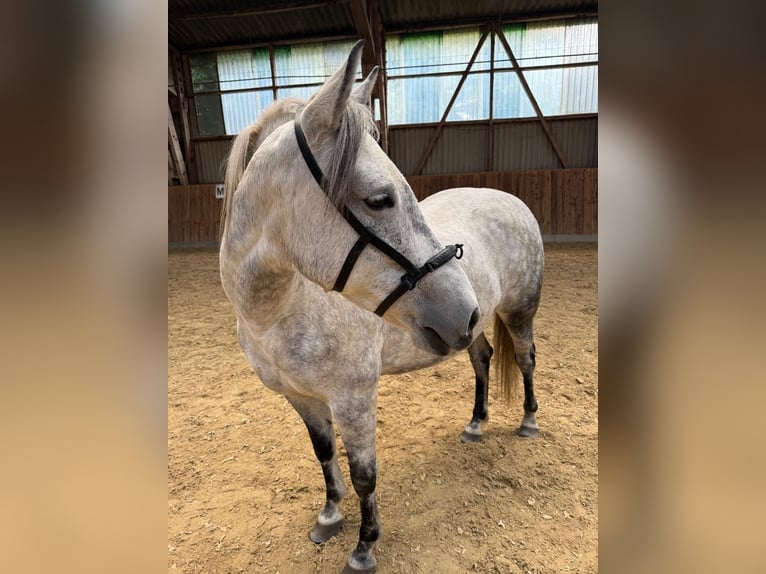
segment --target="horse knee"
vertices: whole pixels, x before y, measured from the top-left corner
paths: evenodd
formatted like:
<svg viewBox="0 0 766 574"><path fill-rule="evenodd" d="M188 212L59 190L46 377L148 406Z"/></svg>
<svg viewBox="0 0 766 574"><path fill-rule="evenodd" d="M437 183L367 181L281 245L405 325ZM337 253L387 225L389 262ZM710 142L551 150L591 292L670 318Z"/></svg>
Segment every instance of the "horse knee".
<svg viewBox="0 0 766 574"><path fill-rule="evenodd" d="M377 471L377 466L375 461L349 461L351 479L355 490L360 499L366 497L374 493L376 487Z"/></svg>

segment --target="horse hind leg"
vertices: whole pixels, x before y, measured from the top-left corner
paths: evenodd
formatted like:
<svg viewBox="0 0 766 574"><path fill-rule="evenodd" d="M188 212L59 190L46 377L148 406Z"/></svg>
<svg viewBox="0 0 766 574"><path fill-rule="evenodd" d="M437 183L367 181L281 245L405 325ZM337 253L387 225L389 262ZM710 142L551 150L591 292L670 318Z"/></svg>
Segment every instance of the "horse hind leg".
<svg viewBox="0 0 766 574"><path fill-rule="evenodd" d="M337 456L335 433L332 423L332 417L329 407L324 403L316 399L297 396L287 396L288 400L300 415L305 423L311 439L315 454L321 465L326 485L326 501L309 536L313 542L319 544L325 542L340 532L343 522L343 516L339 509L340 503L347 492L340 471Z"/></svg>
<svg viewBox="0 0 766 574"><path fill-rule="evenodd" d="M538 405L534 393L534 373L536 361L535 345L533 341L532 317L518 323L510 323L509 332L514 344L515 358L523 377L524 395L524 416L516 434L522 437L533 438L538 437L539 429L535 416L538 409Z"/></svg>
<svg viewBox="0 0 766 574"><path fill-rule="evenodd" d="M462 442L480 442L482 437L482 424L488 420L488 391L489 369L493 349L482 332L467 349L475 375L475 403L471 419L460 436Z"/></svg>

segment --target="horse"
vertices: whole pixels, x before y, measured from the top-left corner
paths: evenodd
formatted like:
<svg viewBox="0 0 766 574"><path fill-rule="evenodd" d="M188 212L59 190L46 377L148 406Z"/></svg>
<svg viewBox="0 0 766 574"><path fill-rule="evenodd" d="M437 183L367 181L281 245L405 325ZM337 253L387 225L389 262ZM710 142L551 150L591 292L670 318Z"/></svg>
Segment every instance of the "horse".
<svg viewBox="0 0 766 574"><path fill-rule="evenodd" d="M462 441L479 441L488 415L489 362L493 354L503 396L508 396L522 373L524 389L524 415L517 433L525 438L538 435L533 379L535 363L533 320L539 304L544 262L541 234L532 212L517 198L500 190L459 188L441 191L418 203L407 181L377 143L377 131L369 105L378 67L355 87L355 73L360 64L362 40L355 45L345 62L307 101L291 98L276 101L234 139L226 166L219 255L221 284L236 313L238 341L256 374L267 388L283 395L304 421L326 483L326 501L309 536L314 543L324 543L339 532L344 519L339 506L346 493L338 462L333 420L346 448L351 479L361 507L360 537L342 572L375 572L373 549L381 531L376 499L376 400L379 375L401 373L437 364L467 348L477 383L472 417L461 433ZM494 350L483 333L494 317Z"/></svg>

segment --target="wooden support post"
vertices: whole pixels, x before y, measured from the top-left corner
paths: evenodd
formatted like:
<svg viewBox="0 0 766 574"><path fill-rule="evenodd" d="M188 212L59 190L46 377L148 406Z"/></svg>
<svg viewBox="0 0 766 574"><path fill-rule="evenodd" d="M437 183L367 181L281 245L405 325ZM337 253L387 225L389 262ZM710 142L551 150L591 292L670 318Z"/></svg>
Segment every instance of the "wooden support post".
<svg viewBox="0 0 766 574"><path fill-rule="evenodd" d="M181 54L180 59L181 65L179 83L183 85L186 96L186 105L190 142L186 157L187 172L190 184L195 184L199 183L199 171L196 159L196 150L194 139L199 136L198 123L196 112L196 105L191 74L191 65L189 56L186 54Z"/></svg>
<svg viewBox="0 0 766 574"><path fill-rule="evenodd" d="M272 92L274 101L278 100L278 96L276 80L276 75L275 54L274 45L270 43L268 46L269 52L270 65L272 85Z"/></svg>
<svg viewBox="0 0 766 574"><path fill-rule="evenodd" d="M441 133L446 122L447 117L462 87L489 32L485 30L482 35L475 50L472 55L466 68L463 72L460 80L444 112L435 132L425 150L419 162L414 175L421 175L423 169Z"/></svg>
<svg viewBox="0 0 766 574"><path fill-rule="evenodd" d="M489 114L487 136L487 150L486 171L490 172L493 171L494 165L494 85L495 68L494 64L495 56L495 39L497 28L497 23L492 23L490 28L491 32L490 57L490 83L489 106Z"/></svg>
<svg viewBox="0 0 766 574"><path fill-rule="evenodd" d="M359 37L365 41L362 57L362 68L363 76L366 76L377 63L378 59L377 55L378 53L377 46L368 15L367 0L350 0L349 5L354 23Z"/></svg>
<svg viewBox="0 0 766 574"><path fill-rule="evenodd" d="M363 73L366 77L376 64L380 68L378 77L371 97L378 102L380 113L380 119L378 123L379 131L379 143L384 152L388 153L387 89L385 51L385 34L379 12L378 0L352 0L350 5L359 36L365 40L362 62Z"/></svg>
<svg viewBox="0 0 766 574"><path fill-rule="evenodd" d="M189 183L184 160L177 135L170 105L168 103L168 131L170 150L171 154L181 185L188 185Z"/></svg>
<svg viewBox="0 0 766 574"><path fill-rule="evenodd" d="M175 166L172 159L170 148L168 145L168 186L172 186L174 177L178 177L175 170Z"/></svg>
<svg viewBox="0 0 766 574"><path fill-rule="evenodd" d="M176 89L178 97L180 120L180 130L183 143L183 152L185 153L186 163L193 168L195 164L195 160L192 140L190 116L190 108L183 68L182 60L179 52L171 46L170 51L173 65L174 79ZM195 181L197 178L190 178Z"/></svg>
<svg viewBox="0 0 766 574"><path fill-rule="evenodd" d="M561 164L564 169L568 169L568 163L551 132L550 127L541 110L530 88L503 32L502 29L498 28L498 35L511 62L513 67L517 74L523 88L533 107L549 141Z"/></svg>

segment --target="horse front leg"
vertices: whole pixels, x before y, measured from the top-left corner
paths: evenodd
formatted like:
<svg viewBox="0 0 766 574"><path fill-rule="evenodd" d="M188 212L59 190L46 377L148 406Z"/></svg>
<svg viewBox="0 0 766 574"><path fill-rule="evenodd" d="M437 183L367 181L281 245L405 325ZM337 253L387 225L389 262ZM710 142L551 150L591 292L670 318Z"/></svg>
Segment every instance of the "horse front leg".
<svg viewBox="0 0 766 574"><path fill-rule="evenodd" d="M494 351L482 332L467 349L475 374L475 403L471 419L460 436L462 442L480 442L482 437L482 424L488 420L488 387L490 360Z"/></svg>
<svg viewBox="0 0 766 574"><path fill-rule="evenodd" d="M374 546L380 535L380 523L375 494L377 473L376 450L376 391L368 395L353 397L344 397L343 404L332 410L338 424L348 456L351 479L360 502L361 518L358 543L351 555L346 566L343 570L343 574L375 573L376 561L373 555Z"/></svg>
<svg viewBox="0 0 766 574"><path fill-rule="evenodd" d="M301 416L307 428L315 454L322 468L326 486L326 501L309 536L312 541L317 544L325 542L340 532L343 522L343 517L339 507L342 499L347 492L340 471L336 451L336 443L331 412L327 404L317 399L299 396L286 396L288 400Z"/></svg>

